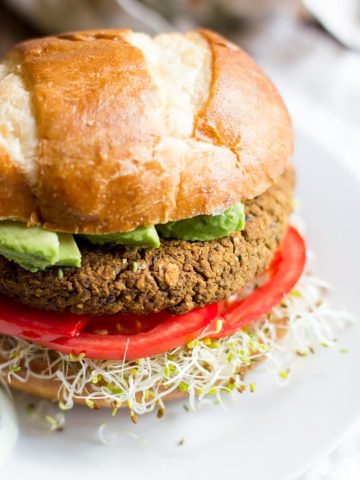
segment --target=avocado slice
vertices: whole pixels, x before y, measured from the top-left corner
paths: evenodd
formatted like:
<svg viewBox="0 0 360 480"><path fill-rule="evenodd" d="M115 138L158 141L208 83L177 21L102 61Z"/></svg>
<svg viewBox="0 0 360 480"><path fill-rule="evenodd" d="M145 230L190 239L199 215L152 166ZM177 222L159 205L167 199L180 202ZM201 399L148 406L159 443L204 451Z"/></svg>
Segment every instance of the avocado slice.
<svg viewBox="0 0 360 480"><path fill-rule="evenodd" d="M171 238L190 241L208 241L224 237L235 231L239 231L243 229L245 225L245 214L243 204L239 202L226 210L222 214L216 215L202 215L191 218L178 221L169 222L155 227L162 237L167 238Z"/></svg>
<svg viewBox="0 0 360 480"><path fill-rule="evenodd" d="M134 230L129 232L119 233L114 233L98 235L99 234L91 235L81 235L81 237L96 245L101 245L105 244L110 243L129 246L146 247L155 247L155 248L160 246L160 242L158 234L154 226L149 226L147 227L140 227Z"/></svg>
<svg viewBox="0 0 360 480"><path fill-rule="evenodd" d="M72 234L62 233L58 233L59 243L59 258L55 265L62 266L67 267L65 266L80 267L81 265L81 254L78 247Z"/></svg>
<svg viewBox="0 0 360 480"><path fill-rule="evenodd" d="M37 272L53 265L81 267L81 254L72 235L48 231L38 227L28 227L23 223L12 221L2 221L0 224L0 254L8 259L17 263L23 268L32 272Z"/></svg>
<svg viewBox="0 0 360 480"><path fill-rule="evenodd" d="M59 242L58 235L54 232L47 231L37 227L32 227L28 228L25 224L13 221L2 221L0 224L0 254L10 260L14 261L22 267L32 272L36 272L56 263L59 259Z"/></svg>

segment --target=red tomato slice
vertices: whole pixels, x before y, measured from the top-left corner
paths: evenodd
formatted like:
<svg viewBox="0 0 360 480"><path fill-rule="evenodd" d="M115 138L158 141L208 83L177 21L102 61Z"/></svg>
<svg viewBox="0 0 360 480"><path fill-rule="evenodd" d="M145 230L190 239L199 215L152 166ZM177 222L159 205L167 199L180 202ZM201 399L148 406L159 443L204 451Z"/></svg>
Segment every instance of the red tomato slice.
<svg viewBox="0 0 360 480"><path fill-rule="evenodd" d="M41 312L1 299L0 306L0 332L7 334L27 338L48 348L65 353L85 354L88 358L114 360L133 359L161 354L195 339L204 334L215 330L216 321L220 316L224 320L221 332L211 336L218 337L228 336L259 318L281 302L283 298L296 284L303 271L305 263L305 243L296 230L290 227L280 250L276 255L270 269L270 278L266 284L256 290L243 300L234 303L225 308L226 302L221 302L197 309L183 315L171 315L165 312L146 316L116 315L104 317L87 317Z"/></svg>
<svg viewBox="0 0 360 480"><path fill-rule="evenodd" d="M40 339L46 341L52 341L62 337L70 338L79 334L85 326L89 318L88 316L81 316L70 314L58 314L41 311L28 307L22 305L4 297L0 297L0 332L7 335L16 336L32 340Z"/></svg>
<svg viewBox="0 0 360 480"><path fill-rule="evenodd" d="M182 345L199 336L210 322L219 315L221 303L216 303L203 308L193 310L183 315L172 315L167 314L167 318L150 330L130 335L101 335L92 333L82 332L78 337L67 339L59 339L53 342L41 341L35 342L59 352L78 354L83 353L90 358L111 360L134 359L160 354Z"/></svg>
<svg viewBox="0 0 360 480"><path fill-rule="evenodd" d="M93 317L90 319L83 331L85 333L92 333L100 335L120 335L132 336L136 334L147 332L151 330L160 324L169 319L170 316L168 312L164 311L159 313L144 315L118 314L105 316Z"/></svg>
<svg viewBox="0 0 360 480"><path fill-rule="evenodd" d="M284 239L281 249L277 253L271 265L270 270L271 279L264 285L257 289L242 301L233 303L221 316L224 320L223 327L220 333L212 336L219 337L228 336L233 334L240 329L256 320L276 306L280 304L285 295L293 289L302 273L304 269L306 260L306 248L304 240L294 228L290 227Z"/></svg>

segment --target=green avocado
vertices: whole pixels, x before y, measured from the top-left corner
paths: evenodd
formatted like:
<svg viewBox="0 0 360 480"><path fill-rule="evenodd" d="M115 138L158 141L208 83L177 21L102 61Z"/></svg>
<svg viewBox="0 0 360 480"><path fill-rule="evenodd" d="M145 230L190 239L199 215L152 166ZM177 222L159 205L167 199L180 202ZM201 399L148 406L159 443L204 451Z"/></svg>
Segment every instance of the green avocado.
<svg viewBox="0 0 360 480"><path fill-rule="evenodd" d="M135 230L129 232L119 233L114 233L98 235L81 235L81 237L85 239L94 244L101 245L105 244L110 243L129 246L146 247L160 247L160 242L158 234L154 226L149 226L147 227L140 227Z"/></svg>
<svg viewBox="0 0 360 480"><path fill-rule="evenodd" d="M191 218L178 221L169 222L165 224L156 226L159 233L165 238L171 238L190 241L205 241L212 240L224 237L235 231L239 231L243 229L245 224L245 218L244 207L242 203L237 203L223 212L222 214L216 215L202 215Z"/></svg>
<svg viewBox="0 0 360 480"><path fill-rule="evenodd" d="M10 260L14 261L22 267L32 272L36 272L56 263L59 259L59 239L56 233L44 230L38 227L32 227L28 228L25 224L13 221L2 221L0 224L0 254Z"/></svg>
<svg viewBox="0 0 360 480"><path fill-rule="evenodd" d="M45 230L39 227L28 227L23 223L12 221L2 221L0 224L0 254L10 260L15 262L23 268L32 272L37 272L53 265L66 266L74 266L79 267L81 264L81 254L71 234L59 234Z"/></svg>
<svg viewBox="0 0 360 480"><path fill-rule="evenodd" d="M58 233L59 243L59 258L55 265L62 266L67 267L65 266L81 267L81 254L72 234L62 233Z"/></svg>

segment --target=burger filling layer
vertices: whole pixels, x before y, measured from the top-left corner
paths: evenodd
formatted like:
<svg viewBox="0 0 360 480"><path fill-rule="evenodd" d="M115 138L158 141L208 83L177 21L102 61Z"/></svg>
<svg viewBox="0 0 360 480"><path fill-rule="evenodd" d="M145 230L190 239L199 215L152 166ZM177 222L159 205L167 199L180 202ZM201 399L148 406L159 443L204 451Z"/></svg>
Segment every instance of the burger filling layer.
<svg viewBox="0 0 360 480"><path fill-rule="evenodd" d="M292 206L294 179L293 169L289 169L274 186L258 197L245 203L246 224L244 230L234 232L220 239L203 241L178 240L162 238L160 248L140 248L110 244L94 245L84 238L78 239L78 246L82 256L81 268L55 267L32 273L0 256L0 289L3 294L18 301L42 310L73 313L79 315L109 315L118 313L140 315L154 313L166 310L172 313L179 314L220 301L237 292L267 268L284 236ZM168 225L164 237L174 229L181 231L182 227ZM238 221L241 215L235 215Z"/></svg>
<svg viewBox="0 0 360 480"><path fill-rule="evenodd" d="M202 215L183 220L170 222L162 225L140 227L133 231L128 232L97 235L81 235L82 238L95 245L113 244L143 248L156 248L160 246L159 232L161 237L192 241L207 241L224 237L233 232L243 230L245 221L244 207L240 202L217 215ZM81 254L74 239L73 235L48 231L38 227L28 227L20 222L4 221L0 223L0 254L9 260L14 261L24 269L34 272L55 266L66 266L81 267Z"/></svg>

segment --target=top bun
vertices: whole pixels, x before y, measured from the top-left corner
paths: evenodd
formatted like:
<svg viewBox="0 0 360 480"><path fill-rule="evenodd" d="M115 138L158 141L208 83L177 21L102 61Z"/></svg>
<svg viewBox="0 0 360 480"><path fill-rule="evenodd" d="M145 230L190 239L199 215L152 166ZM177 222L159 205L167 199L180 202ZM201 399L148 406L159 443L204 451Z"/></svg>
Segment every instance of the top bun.
<svg viewBox="0 0 360 480"><path fill-rule="evenodd" d="M240 49L210 30L199 30L183 34L163 34L153 38L127 30L99 30L72 33L32 40L16 45L0 66L0 219L10 218L58 231L78 233L101 233L130 231L141 225L157 224L204 214L219 213L237 201L251 198L264 192L284 171L292 151L292 129L289 115L277 90L252 59Z"/></svg>

